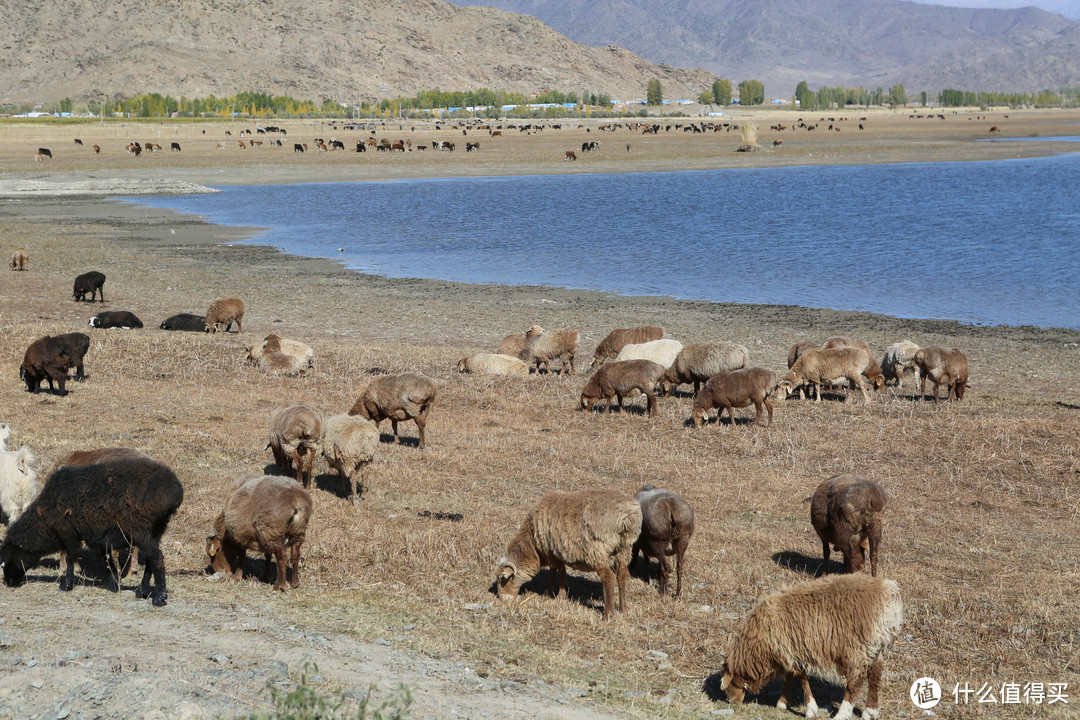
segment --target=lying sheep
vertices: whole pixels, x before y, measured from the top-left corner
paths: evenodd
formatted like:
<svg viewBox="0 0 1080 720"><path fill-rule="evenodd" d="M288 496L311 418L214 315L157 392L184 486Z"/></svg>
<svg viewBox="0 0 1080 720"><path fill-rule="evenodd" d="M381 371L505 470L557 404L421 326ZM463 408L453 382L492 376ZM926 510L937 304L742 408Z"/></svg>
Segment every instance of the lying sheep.
<svg viewBox="0 0 1080 720"><path fill-rule="evenodd" d="M854 340L840 336L833 336L822 342L820 348L827 349L846 347L860 348L866 352L869 362L862 374L871 382L875 391L880 390L884 385L885 380L882 370L866 342Z"/></svg>
<svg viewBox="0 0 1080 720"><path fill-rule="evenodd" d="M217 333L223 324L225 332L229 332L234 321L237 326L237 333L242 332L242 320L245 310L244 302L238 298L224 298L213 301L205 314L206 332Z"/></svg>
<svg viewBox="0 0 1080 720"><path fill-rule="evenodd" d="M323 456L331 467L337 471L341 482L341 494L352 502L363 499L363 490L367 481L367 467L373 461L380 439L377 425L372 421L359 417L342 414L329 417L324 423L319 442ZM359 469L360 475L360 482L354 482L354 476Z"/></svg>
<svg viewBox="0 0 1080 720"><path fill-rule="evenodd" d="M822 482L814 492L811 502L811 522L822 543L824 560L817 574L828 573L830 546L835 546L843 555L845 573L854 573L862 569L865 561L865 552L869 550L871 574L876 577L878 554L882 531L881 517L888 500L888 494L880 485L859 475L844 475L836 475Z"/></svg>
<svg viewBox="0 0 1080 720"><path fill-rule="evenodd" d="M139 329L143 327L142 321L132 313L128 311L104 311L90 318L88 325L93 328L104 329L118 328L125 329Z"/></svg>
<svg viewBox="0 0 1080 720"><path fill-rule="evenodd" d="M366 387L348 414L357 415L372 421L378 426L385 419L390 419L393 431L393 440L395 444L399 442L398 422L414 420L418 429L418 448L422 449L425 445L425 430L428 412L436 397L436 385L431 379L419 373L408 372L395 375L376 377Z"/></svg>
<svg viewBox="0 0 1080 720"><path fill-rule="evenodd" d="M915 355L920 348L914 343L907 340L894 344L887 348L881 362L881 366L885 383L895 381L898 387L903 387L903 379L909 372L915 374L914 382L919 383L920 373L915 361Z"/></svg>
<svg viewBox="0 0 1080 720"><path fill-rule="evenodd" d="M90 344L90 337L84 333L72 332L55 336L56 339L67 343L69 348L71 362L74 366L76 371L74 379L78 381L84 380L86 377L84 366L84 356L88 352Z"/></svg>
<svg viewBox="0 0 1080 720"><path fill-rule="evenodd" d="M625 345L619 352L615 359L619 361L638 359L650 360L659 364L666 369L674 362L683 346L679 341L671 339L661 339L645 343Z"/></svg>
<svg viewBox="0 0 1080 720"><path fill-rule="evenodd" d="M527 342L532 338L543 333L544 329L538 325L533 325L524 333L510 333L498 344L497 353L515 357L519 357Z"/></svg>
<svg viewBox="0 0 1080 720"><path fill-rule="evenodd" d="M67 394L66 388L67 370L77 366L72 357L73 352L70 342L60 338L45 336L34 341L26 350L20 370L20 374L27 386L27 392L38 393L42 379L48 381L50 391L62 396Z"/></svg>
<svg viewBox="0 0 1080 720"><path fill-rule="evenodd" d="M616 398L621 412L623 398L638 392L645 394L647 402L647 414L654 418L658 413L655 388L664 373L664 367L656 362L638 359L605 363L588 381L582 390L580 400L580 408L588 412L594 403L605 401L609 413L615 409L610 400Z"/></svg>
<svg viewBox="0 0 1080 720"><path fill-rule="evenodd" d="M667 369L661 382L661 390L665 395L670 394L681 384L693 383L695 396L699 391L701 384L716 374L746 367L749 363L749 352L743 345L725 341L717 343L698 343L684 346Z"/></svg>
<svg viewBox="0 0 1080 720"><path fill-rule="evenodd" d="M613 330L600 342L594 352L591 367L597 369L608 359L615 358L624 347L629 344L640 344L664 338L665 329L660 326L639 326L632 328L621 328Z"/></svg>
<svg viewBox="0 0 1080 720"><path fill-rule="evenodd" d="M850 384L849 401L856 387L861 391L866 402L870 403L870 398L862 378L864 372L870 365L871 359L865 350L858 348L845 347L821 350L811 349L806 350L789 370L779 386L781 398L785 398L804 385L815 390L816 401L820 403L821 395L820 388L842 378L846 378Z"/></svg>
<svg viewBox="0 0 1080 720"><path fill-rule="evenodd" d="M809 675L846 678L844 699L833 720L851 720L855 699L864 681L868 679L867 702L861 717L877 718L880 712L878 699L883 671L883 654L899 634L902 621L902 601L897 584L893 581L857 574L832 576L806 582L766 595L749 613L728 650L721 672L721 687L730 703L740 704L747 693L756 694L775 677L785 675L785 686L776 707L784 711L790 706L794 678L801 680L808 719L817 714L818 708L809 684Z"/></svg>
<svg viewBox="0 0 1080 720"><path fill-rule="evenodd" d="M273 590L284 592L286 583L286 567L285 548L289 547L292 567L291 587L296 588L300 585L299 570L300 553L312 512L313 505L310 493L290 479L277 476L262 476L236 482L235 490L216 519L214 525L215 534L208 536L206 550L214 571L228 574L238 581L242 578L247 549L264 553L265 563L264 582L270 582L274 576L271 555L275 559L277 567Z"/></svg>
<svg viewBox="0 0 1080 720"><path fill-rule="evenodd" d="M521 586L532 578L544 567L550 567L549 594L565 595L566 567L598 573L604 589L604 619L613 614L616 581L619 589L619 611L625 611L628 565L632 544L640 534L642 519L641 507L638 502L615 490L588 490L570 493L548 493L529 512L498 563L495 588L499 598L507 601L515 599Z"/></svg>
<svg viewBox="0 0 1080 720"><path fill-rule="evenodd" d="M172 331L180 331L203 332L206 330L205 316L189 313L178 313L167 318L160 324L160 329Z"/></svg>
<svg viewBox="0 0 1080 720"><path fill-rule="evenodd" d="M463 373L494 375L528 375L529 367L524 361L517 357L501 354L479 353L459 359L458 372Z"/></svg>
<svg viewBox="0 0 1080 720"><path fill-rule="evenodd" d="M10 264L10 269L12 270L25 271L28 260L28 254L25 248L19 248L14 251Z"/></svg>
<svg viewBox="0 0 1080 720"><path fill-rule="evenodd" d="M650 557L656 557L660 566L659 593L666 596L669 568L666 557L674 554L676 561L677 583L674 597L678 598L681 594L684 555L694 531L694 512L687 502L676 493L645 485L634 495L642 509L641 533L632 548L632 562L637 560L639 552L643 552L646 565L646 583L650 578Z"/></svg>
<svg viewBox="0 0 1080 720"><path fill-rule="evenodd" d="M99 298L100 302L104 303L103 292L103 287L106 277L103 273L96 271L91 271L80 275L75 278L73 286L73 297L75 301L85 301L87 293L90 295L89 303L94 301L95 296Z"/></svg>
<svg viewBox="0 0 1080 720"><path fill-rule="evenodd" d="M23 447L14 451L6 451L6 442L10 429L4 424L3 448L0 452L0 509L6 517L9 525L18 519L28 507L38 492L37 475L33 466L35 458L29 447Z"/></svg>
<svg viewBox="0 0 1080 720"><path fill-rule="evenodd" d="M550 363L555 360L560 360L562 364L559 373L572 375L574 371L574 357L578 347L580 333L576 330L562 328L542 332L529 339L519 355L520 359L524 361L530 367L535 366L537 372L544 370L550 373Z"/></svg>
<svg viewBox="0 0 1080 720"><path fill-rule="evenodd" d="M267 448L272 450L277 467L287 474L295 468L296 482L308 487L310 482L314 457L319 450L319 439L322 432L322 418L318 412L304 405L294 405L276 410L270 420Z"/></svg>
<svg viewBox="0 0 1080 720"><path fill-rule="evenodd" d="M84 467L64 466L49 477L40 493L18 520L9 527L0 551L5 583L10 587L23 585L27 570L38 565L43 556L61 551L72 558L83 543L99 553L110 569L109 590L119 591L118 573L109 550L132 545L139 547L139 561L144 567L144 576L134 595L139 598L150 597L155 606L165 606L167 597L164 561L159 542L183 499L183 487L173 472L165 465L149 459L135 458L96 464ZM60 591L70 591L74 585L74 563L69 563L59 586Z"/></svg>
<svg viewBox="0 0 1080 720"><path fill-rule="evenodd" d="M718 407L717 426L721 425L723 413L726 408L731 420L731 426L735 428L733 409L747 407L752 403L755 407L756 412L754 424L760 424L763 406L768 410L768 427L772 424L773 408L770 398L775 392L778 384L776 373L762 368L750 367L717 374L708 379L700 392L695 396L691 418L694 425L699 428L706 422L709 411Z"/></svg>
<svg viewBox="0 0 1080 720"><path fill-rule="evenodd" d="M269 372L291 375L304 375L310 369L314 367L315 361L315 353L311 347L299 341L281 338L272 332L261 342L246 348L246 362L253 364Z"/></svg>
<svg viewBox="0 0 1080 720"><path fill-rule="evenodd" d="M920 384L920 395L925 396L926 378L930 379L934 386L934 401L937 405L940 384L946 385L946 400L954 397L957 401L961 401L968 384L968 364L966 356L959 349L932 346L918 350L915 355L915 363L921 375Z"/></svg>

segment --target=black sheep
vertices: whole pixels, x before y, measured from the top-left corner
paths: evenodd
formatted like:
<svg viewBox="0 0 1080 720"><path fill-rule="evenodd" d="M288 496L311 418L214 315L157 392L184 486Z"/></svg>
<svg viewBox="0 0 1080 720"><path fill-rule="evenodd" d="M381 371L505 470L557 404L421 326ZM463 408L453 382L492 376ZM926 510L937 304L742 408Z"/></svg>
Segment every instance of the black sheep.
<svg viewBox="0 0 1080 720"><path fill-rule="evenodd" d="M175 474L167 466L148 458L127 458L81 467L65 465L50 475L40 493L23 514L9 527L0 552L5 584L13 588L25 583L27 570L38 565L43 556L62 551L69 558L74 558L82 543L99 553L109 570L108 588L115 593L119 590L118 570L112 558L112 549L139 547L139 563L144 566L143 580L135 592L137 598L151 597L154 606L165 606L167 597L164 562L160 542L170 520L183 500L183 487ZM60 591L70 591L74 585L74 562L70 562L59 582ZM151 590L151 574L155 585Z"/></svg>
<svg viewBox="0 0 1080 720"><path fill-rule="evenodd" d="M90 342L90 337L83 333L73 332L55 336L56 339L66 341L69 345L71 349L70 357L72 363L76 368L75 380L84 380L86 377L84 370L84 357L89 348Z"/></svg>
<svg viewBox="0 0 1080 720"><path fill-rule="evenodd" d="M103 287L106 277L103 273L96 271L91 271L80 275L75 278L73 290L73 296L75 301L85 300L85 296L89 293L91 297L88 302L93 302L95 295L99 297L100 302L104 303L103 292Z"/></svg>
<svg viewBox="0 0 1080 720"><path fill-rule="evenodd" d="M70 341L59 337L46 336L36 340L27 348L20 370L20 377L25 381L28 392L38 393L42 380L48 380L50 391L62 395L67 395L66 387L67 370L78 365L72 357L73 349ZM58 384L58 390L54 385L54 381Z"/></svg>
<svg viewBox="0 0 1080 720"><path fill-rule="evenodd" d="M168 318L161 323L160 328L166 330L204 332L206 329L205 317L201 315L186 313L179 313Z"/></svg>
<svg viewBox="0 0 1080 720"><path fill-rule="evenodd" d="M89 326L101 329L117 328L130 329L135 329L142 328L143 324L139 318L129 311L104 311L90 318L89 322Z"/></svg>

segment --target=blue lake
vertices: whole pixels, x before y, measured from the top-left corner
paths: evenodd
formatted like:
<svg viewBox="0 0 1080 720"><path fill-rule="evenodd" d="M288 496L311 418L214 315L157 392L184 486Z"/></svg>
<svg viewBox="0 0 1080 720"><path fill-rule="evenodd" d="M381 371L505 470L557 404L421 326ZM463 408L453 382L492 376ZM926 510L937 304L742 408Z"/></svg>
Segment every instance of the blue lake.
<svg viewBox="0 0 1080 720"><path fill-rule="evenodd" d="M559 175L228 187L220 193L132 200L202 216L215 223L268 228L249 242L274 246L292 254L332 258L355 270L395 277L429 278L476 283L547 285L634 295L660 295L712 301L793 305L879 312L900 317L953 319L965 323L1080 328L1080 153L1047 158L986 162L801 167L600 175Z"/></svg>

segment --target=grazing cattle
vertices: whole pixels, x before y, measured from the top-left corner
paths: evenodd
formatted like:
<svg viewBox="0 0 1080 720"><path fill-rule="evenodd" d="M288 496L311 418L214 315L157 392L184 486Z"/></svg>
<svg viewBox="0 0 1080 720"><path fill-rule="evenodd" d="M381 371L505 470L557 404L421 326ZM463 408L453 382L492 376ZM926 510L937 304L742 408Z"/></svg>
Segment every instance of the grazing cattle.
<svg viewBox="0 0 1080 720"><path fill-rule="evenodd" d="M99 145L96 144L92 146L92 147L95 154L99 154L101 149Z"/></svg>
<svg viewBox="0 0 1080 720"><path fill-rule="evenodd" d="M582 152L587 152L598 149L599 145L599 141L590 141L586 142L583 142L581 148Z"/></svg>
<svg viewBox="0 0 1080 720"><path fill-rule="evenodd" d="M399 140L392 143L391 147L391 151L395 151L399 150L404 153L406 149L404 142Z"/></svg>
<svg viewBox="0 0 1080 720"><path fill-rule="evenodd" d="M564 161L576 161L577 157L575 152L571 150L565 151Z"/></svg>
<svg viewBox="0 0 1080 720"><path fill-rule="evenodd" d="M261 146L263 145L263 141L253 140L250 141L250 146L254 148L254 147Z"/></svg>
<svg viewBox="0 0 1080 720"><path fill-rule="evenodd" d="M366 147L364 142L365 141L361 140L356 142L356 152L360 153L361 152L366 152Z"/></svg>
<svg viewBox="0 0 1080 720"><path fill-rule="evenodd" d="M344 145L342 141L335 140L331 139L329 145L331 150L344 150Z"/></svg>
<svg viewBox="0 0 1080 720"><path fill-rule="evenodd" d="M217 142L216 145L217 149L222 150L226 149L226 144L223 142Z"/></svg>
<svg viewBox="0 0 1080 720"><path fill-rule="evenodd" d="M502 131L498 130L494 130L496 131L490 131L490 136L493 137L498 136L502 136Z"/></svg>
<svg viewBox="0 0 1080 720"><path fill-rule="evenodd" d="M79 146L83 146L83 142L79 138L75 138L74 141L75 145Z"/></svg>
<svg viewBox="0 0 1080 720"><path fill-rule="evenodd" d="M301 153L305 152L305 146L299 143L294 143L294 153Z"/></svg>
<svg viewBox="0 0 1080 720"><path fill-rule="evenodd" d="M247 146L243 140L238 140L238 145L239 149L247 149Z"/></svg>
<svg viewBox="0 0 1080 720"><path fill-rule="evenodd" d="M466 152L474 152L478 151L479 147L479 142L471 143L473 142L466 142Z"/></svg>
<svg viewBox="0 0 1080 720"><path fill-rule="evenodd" d="M170 150L173 151L179 152L181 151L181 147L179 143L177 142L172 142L170 146Z"/></svg>
<svg viewBox="0 0 1080 720"><path fill-rule="evenodd" d="M997 125L993 126L989 129L989 133L1000 133L1000 129Z"/></svg>
<svg viewBox="0 0 1080 720"><path fill-rule="evenodd" d="M53 157L50 149L41 147L39 147L37 153L38 155L52 159L51 158Z"/></svg>
<svg viewBox="0 0 1080 720"><path fill-rule="evenodd" d="M453 152L455 148L455 143L448 141L443 141L440 149L447 150Z"/></svg>
<svg viewBox="0 0 1080 720"><path fill-rule="evenodd" d="M782 146L783 141L779 139L773 141L772 145L774 146L772 147L778 147Z"/></svg>

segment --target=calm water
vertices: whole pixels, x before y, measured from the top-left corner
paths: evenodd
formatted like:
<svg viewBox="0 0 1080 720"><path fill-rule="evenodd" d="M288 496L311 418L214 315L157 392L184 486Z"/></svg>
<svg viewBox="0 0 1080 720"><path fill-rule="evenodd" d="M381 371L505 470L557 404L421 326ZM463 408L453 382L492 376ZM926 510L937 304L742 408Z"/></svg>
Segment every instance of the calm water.
<svg viewBox="0 0 1080 720"><path fill-rule="evenodd" d="M717 301L794 305L880 312L900 317L945 318L968 323L1080 328L1080 153L1052 158L990 162L745 169L644 174L535 176L240 187L224 187L222 193L138 201L200 215L216 223L270 228L250 242L275 246L288 253L337 259L356 270L394 277L415 277L481 283L545 285Z"/></svg>

